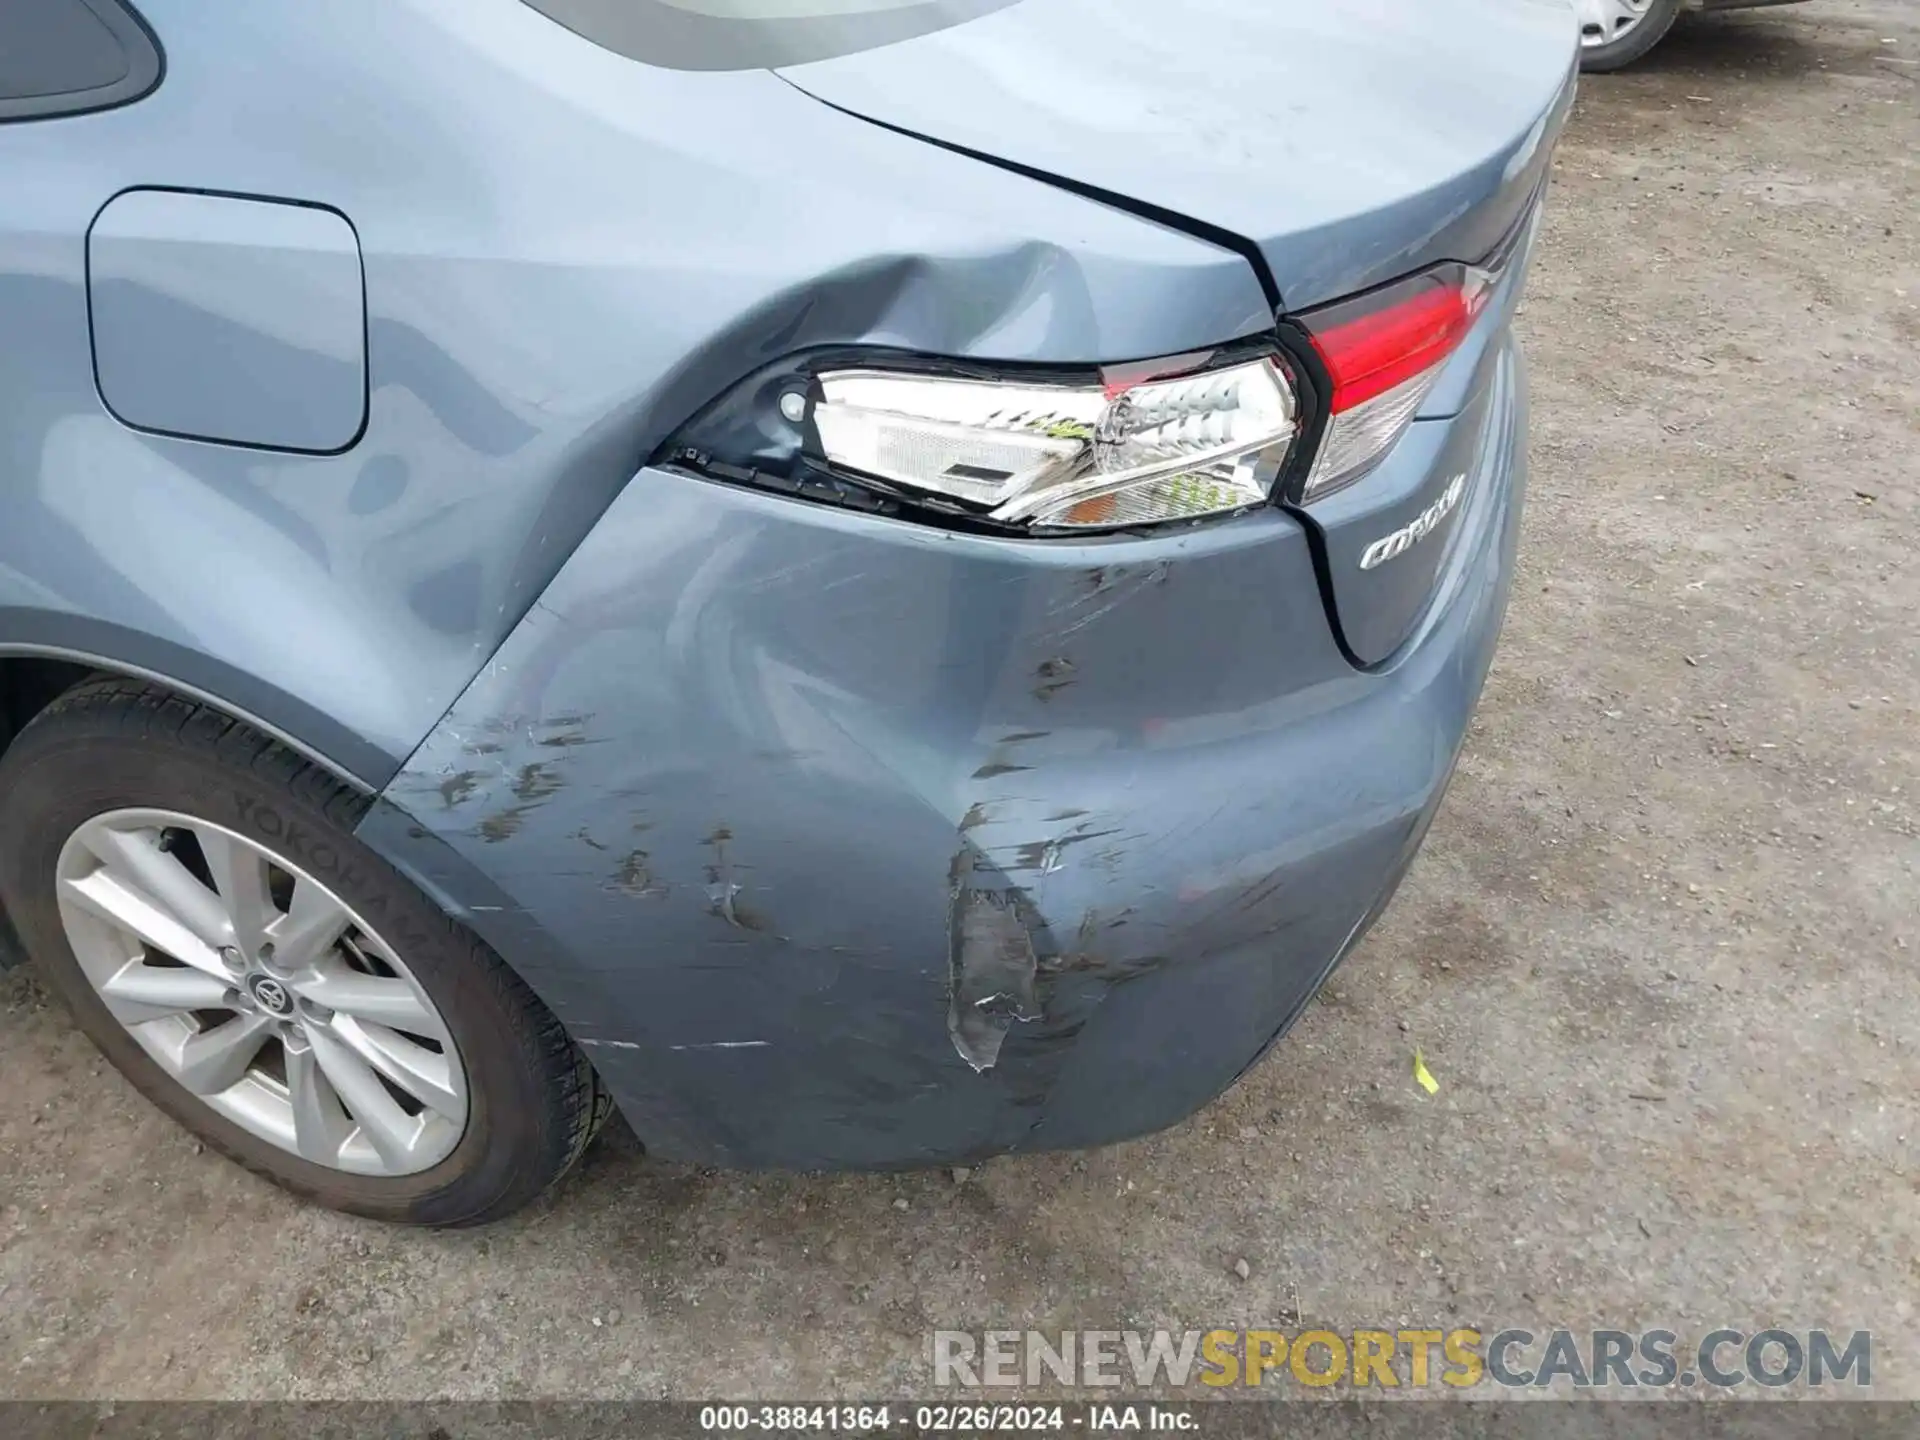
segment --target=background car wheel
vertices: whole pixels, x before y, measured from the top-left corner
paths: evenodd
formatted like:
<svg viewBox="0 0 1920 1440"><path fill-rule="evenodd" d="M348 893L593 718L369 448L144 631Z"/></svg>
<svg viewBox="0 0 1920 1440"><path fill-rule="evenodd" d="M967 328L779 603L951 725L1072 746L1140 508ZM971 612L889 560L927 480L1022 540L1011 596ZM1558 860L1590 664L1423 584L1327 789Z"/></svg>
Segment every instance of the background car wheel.
<svg viewBox="0 0 1920 1440"><path fill-rule="evenodd" d="M1665 35L1680 11L1682 0L1576 0L1576 15L1581 28L1581 69L1590 72L1616 71L1646 55Z"/></svg>
<svg viewBox="0 0 1920 1440"><path fill-rule="evenodd" d="M333 1208L384 1220L433 1225L483 1224L519 1209L572 1167L611 1108L590 1066L543 1005L484 943L445 916L350 833L368 802L318 768L247 726L149 684L91 681L57 700L23 731L0 762L0 897L48 982L92 1040L140 1091L216 1149L286 1188Z"/></svg>

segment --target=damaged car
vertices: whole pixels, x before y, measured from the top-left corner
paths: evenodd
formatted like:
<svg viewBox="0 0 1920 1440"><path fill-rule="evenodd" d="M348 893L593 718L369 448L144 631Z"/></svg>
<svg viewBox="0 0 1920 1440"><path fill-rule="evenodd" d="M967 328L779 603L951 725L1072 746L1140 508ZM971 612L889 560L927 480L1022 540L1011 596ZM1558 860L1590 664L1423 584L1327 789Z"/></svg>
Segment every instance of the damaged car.
<svg viewBox="0 0 1920 1440"><path fill-rule="evenodd" d="M1499 634L1520 525L1528 393L1512 324L1578 65L1580 30L1565 0L1385 0L1368 7L1234 0L331 0L25 0L0 85L0 929L128 1082L216 1151L318 1203L391 1221L460 1226L511 1214L564 1174L616 1106L651 1154L713 1166L877 1170L1110 1142L1173 1124L1217 1095L1269 1050L1389 901L1441 802Z"/></svg>

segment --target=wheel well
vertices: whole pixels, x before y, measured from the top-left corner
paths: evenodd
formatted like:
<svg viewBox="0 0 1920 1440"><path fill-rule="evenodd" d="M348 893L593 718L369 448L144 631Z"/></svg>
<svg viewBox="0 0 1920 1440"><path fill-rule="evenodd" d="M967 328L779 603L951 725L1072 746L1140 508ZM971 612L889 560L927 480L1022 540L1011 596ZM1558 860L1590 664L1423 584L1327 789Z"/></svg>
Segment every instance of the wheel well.
<svg viewBox="0 0 1920 1440"><path fill-rule="evenodd" d="M76 662L40 657L0 656L0 753L6 749L22 728L66 690L101 672ZM25 962L26 955L4 910L0 910L0 973Z"/></svg>
<svg viewBox="0 0 1920 1440"><path fill-rule="evenodd" d="M0 658L0 752L4 751L18 733L59 695L100 672L83 664L57 659L15 656Z"/></svg>
<svg viewBox="0 0 1920 1440"><path fill-rule="evenodd" d="M161 688L258 730L314 763L336 779L370 798L376 789L271 726L204 693L159 676L125 669L116 665L38 655L0 655L0 757L31 722L61 696L90 679L119 678ZM4 910L0 908L0 973L22 962L26 958Z"/></svg>

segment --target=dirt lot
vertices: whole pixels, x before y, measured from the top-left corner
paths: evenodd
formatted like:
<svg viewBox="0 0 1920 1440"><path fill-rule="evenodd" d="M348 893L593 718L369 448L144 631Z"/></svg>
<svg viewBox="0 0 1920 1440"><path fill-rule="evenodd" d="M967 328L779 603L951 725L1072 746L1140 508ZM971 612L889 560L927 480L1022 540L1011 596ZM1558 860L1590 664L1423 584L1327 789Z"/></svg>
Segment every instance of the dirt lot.
<svg viewBox="0 0 1920 1440"><path fill-rule="evenodd" d="M1920 8L1905 0L1819 0L1804 7L1690 25L1639 71L1587 82L1560 156L1544 247L1522 323L1535 371L1534 473L1522 569L1501 655L1451 798L1399 903L1281 1050L1221 1101L1173 1133L1101 1153L994 1163L969 1177L745 1178L644 1162L624 1133L609 1136L559 1197L509 1226L455 1237L402 1233L306 1210L199 1148L121 1084L25 975L0 986L0 1396L792 1395L925 1393L929 1328L1376 1324L1873 1328L1876 1393L1920 1398L1920 975L1920 214ZM1429 1100L1409 1076L1416 1043L1442 1086Z"/></svg>

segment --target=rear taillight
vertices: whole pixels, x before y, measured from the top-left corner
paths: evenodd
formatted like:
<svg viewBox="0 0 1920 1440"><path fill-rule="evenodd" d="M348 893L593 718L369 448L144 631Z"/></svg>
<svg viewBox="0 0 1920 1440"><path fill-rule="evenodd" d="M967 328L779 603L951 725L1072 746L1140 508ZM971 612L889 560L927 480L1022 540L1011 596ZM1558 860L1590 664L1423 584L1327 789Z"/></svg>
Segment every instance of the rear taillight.
<svg viewBox="0 0 1920 1440"><path fill-rule="evenodd" d="M792 356L746 378L681 429L664 448L662 460L709 476L863 509L912 514L934 521L1034 533L1113 530L1183 523L1267 505L1287 467L1300 426L1296 368L1262 340L1228 349L1074 370L1003 367L874 351L830 351Z"/></svg>
<svg viewBox="0 0 1920 1440"><path fill-rule="evenodd" d="M1443 366L1483 311L1494 276L1487 270L1451 263L1371 293L1300 317L1331 382L1330 418L1304 488L1303 499L1309 502L1355 481L1376 466L1405 431Z"/></svg>

